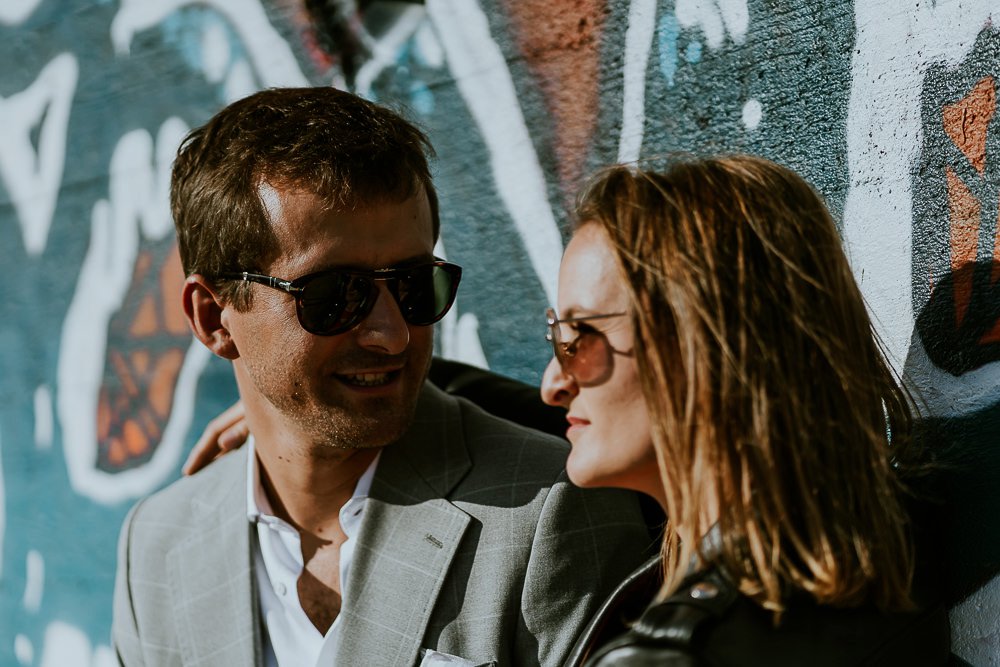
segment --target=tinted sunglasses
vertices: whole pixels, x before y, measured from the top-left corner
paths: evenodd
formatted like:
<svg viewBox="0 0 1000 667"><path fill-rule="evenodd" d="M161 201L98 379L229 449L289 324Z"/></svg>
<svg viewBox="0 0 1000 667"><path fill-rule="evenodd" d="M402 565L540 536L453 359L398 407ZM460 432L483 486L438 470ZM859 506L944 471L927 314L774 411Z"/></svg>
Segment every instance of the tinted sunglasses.
<svg viewBox="0 0 1000 667"><path fill-rule="evenodd" d="M454 303L462 272L461 266L436 259L431 262L410 267L369 270L348 270L334 269L312 273L289 281L281 278L247 272L223 273L220 278L258 283L291 294L295 299L297 317L304 330L315 335L330 336L343 333L355 327L369 315L378 299L379 291L376 282L383 282L397 303L403 318L409 325L428 326L442 319Z"/></svg>
<svg viewBox="0 0 1000 667"><path fill-rule="evenodd" d="M613 353L622 353L613 348L603 333L594 328L582 323L593 320L605 319L627 315L623 312L559 319L552 308L548 308L546 312L548 330L545 338L552 343L554 355L564 373L571 375L579 384L588 384L603 381L613 368ZM576 337L569 341L563 340L562 329L563 325L575 325Z"/></svg>

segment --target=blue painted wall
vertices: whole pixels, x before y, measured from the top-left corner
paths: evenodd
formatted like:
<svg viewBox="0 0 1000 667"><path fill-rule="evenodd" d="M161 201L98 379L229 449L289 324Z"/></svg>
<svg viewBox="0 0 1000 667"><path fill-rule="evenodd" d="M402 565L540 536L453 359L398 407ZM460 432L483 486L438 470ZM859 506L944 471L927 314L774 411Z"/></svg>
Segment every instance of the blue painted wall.
<svg viewBox="0 0 1000 667"><path fill-rule="evenodd" d="M3 665L112 665L108 639L116 537L123 515L135 499L171 481L204 423L236 397L228 367L194 344L176 307L181 277L167 204L168 167L180 138L228 102L265 86L337 84L400 107L427 129L438 150L435 172L442 202L443 253L467 268L457 308L439 328L438 351L536 383L547 358L541 314L554 297L556 270L566 234L566 209L585 174L600 165L682 151L751 151L800 169L827 198L838 217L859 280L893 360L920 393L935 441L959 451L976 468L949 492L973 510L957 515L950 539L967 555L948 575L966 598L953 613L956 652L975 665L1000 659L1000 583L992 578L1000 546L993 456L1000 422L999 332L994 266L998 213L996 82L1000 37L991 24L995 3L984 1L852 3L848 1L685 0L667 1L428 0L427 6L371 3L358 22L369 51L329 42L329 15L318 22L298 0L3 0L0 11L0 212L0 656Z"/></svg>

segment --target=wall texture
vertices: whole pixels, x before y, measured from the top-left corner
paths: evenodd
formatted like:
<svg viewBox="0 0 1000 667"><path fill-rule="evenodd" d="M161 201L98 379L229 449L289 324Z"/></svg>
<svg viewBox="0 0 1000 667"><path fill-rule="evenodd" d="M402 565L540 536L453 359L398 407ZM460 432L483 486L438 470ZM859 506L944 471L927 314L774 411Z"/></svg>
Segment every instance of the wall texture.
<svg viewBox="0 0 1000 667"><path fill-rule="evenodd" d="M458 306L439 329L438 351L536 383L547 356L540 314L554 298L557 265L566 236L566 208L583 176L599 165L681 151L751 151L798 168L825 195L838 217L860 283L894 362L920 391L931 437L960 461L943 492L961 507L946 523L953 558L946 574L959 601L952 614L956 653L976 666L1000 663L1000 491L1000 322L997 264L1000 158L996 108L1000 34L991 23L1000 3L979 0L631 0L427 0L426 4L334 0L3 0L0 9L0 266L0 665L112 665L108 639L117 529L132 501L177 477L181 460L207 419L236 398L228 368L193 343L177 306L181 276L167 203L168 166L181 137L226 103L262 87L332 83L408 110L428 131L439 152L434 169L442 201L443 254L467 267Z"/></svg>

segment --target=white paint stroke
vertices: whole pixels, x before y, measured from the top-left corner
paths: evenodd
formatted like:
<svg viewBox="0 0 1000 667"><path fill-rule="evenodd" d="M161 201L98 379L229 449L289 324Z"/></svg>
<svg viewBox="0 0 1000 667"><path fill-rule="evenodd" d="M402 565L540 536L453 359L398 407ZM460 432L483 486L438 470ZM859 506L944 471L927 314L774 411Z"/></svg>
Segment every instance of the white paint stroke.
<svg viewBox="0 0 1000 667"><path fill-rule="evenodd" d="M488 21L478 3L472 0L428 0L426 7L445 52L451 73L489 151L491 168L498 194L511 216L535 272L550 303L556 303L558 268L562 252L562 239L548 199L546 181L526 125L512 77L502 53L490 32Z"/></svg>
<svg viewBox="0 0 1000 667"><path fill-rule="evenodd" d="M66 141L70 109L78 78L78 66L75 56L64 52L51 60L28 89L0 101L0 173L17 214L26 250L31 255L40 255L45 248L60 188L65 159ZM31 141L32 130L40 125L37 152Z"/></svg>
<svg viewBox="0 0 1000 667"><path fill-rule="evenodd" d="M473 313L457 314L461 311L457 298L455 303L449 312L441 321L438 327L441 344L441 357L470 364L488 370L489 365L478 334L478 320ZM448 258L442 241L440 237L435 247L435 255L444 259Z"/></svg>
<svg viewBox="0 0 1000 667"><path fill-rule="evenodd" d="M224 98L227 104L243 98L251 94L257 90L257 83L252 68L247 61L243 59L238 59L230 68L224 86Z"/></svg>
<svg viewBox="0 0 1000 667"><path fill-rule="evenodd" d="M42 556L37 550L31 549L26 556L26 580L22 603L26 611L30 613L37 613L40 608L44 591L45 573L45 564Z"/></svg>
<svg viewBox="0 0 1000 667"><path fill-rule="evenodd" d="M82 629L61 621L55 621L48 625L45 632L43 649L40 661L40 667L65 667L70 665L87 666L92 665L92 651L90 641Z"/></svg>
<svg viewBox="0 0 1000 667"><path fill-rule="evenodd" d="M14 652L16 657L21 664L26 666L31 665L34 661L34 649L30 640L24 634L17 634L14 640Z"/></svg>
<svg viewBox="0 0 1000 667"><path fill-rule="evenodd" d="M761 103L757 99L753 98L745 102L741 115L744 126L749 130L756 130L762 120L763 112Z"/></svg>
<svg viewBox="0 0 1000 667"><path fill-rule="evenodd" d="M187 129L183 122L172 117L160 127L156 149L146 130L132 131L121 138L112 156L110 167L110 199L96 202L92 213L91 240L63 326L57 372L57 415L62 426L64 455L71 484L77 493L101 503L114 503L150 492L172 474L180 457L184 436L191 423L197 380L211 353L196 341L191 342L175 387L173 408L158 447L149 462L127 471L111 474L97 469L97 409L106 356L108 328L111 318L118 312L129 289L140 242L140 229L147 238L163 238L170 230L167 184L170 155Z"/></svg>
<svg viewBox="0 0 1000 667"><path fill-rule="evenodd" d="M35 10L40 5L42 0L4 0L0 5L0 23L8 25L17 25L23 23Z"/></svg>
<svg viewBox="0 0 1000 667"><path fill-rule="evenodd" d="M429 22L424 21L414 36L415 51L419 59L430 68L441 68L444 64L444 52L442 47L434 32L433 27Z"/></svg>
<svg viewBox="0 0 1000 667"><path fill-rule="evenodd" d="M206 25L203 31L201 42L201 51L203 59L202 66L208 80L213 83L218 83L223 80L229 67L232 53L227 33L222 22L211 22Z"/></svg>
<svg viewBox="0 0 1000 667"><path fill-rule="evenodd" d="M856 31L846 132L849 184L844 210L843 236L853 268L892 363L900 370L908 349L914 320L911 283L911 241L913 209L911 170L922 148L921 95L924 74L933 63L956 65L966 56L997 6L989 0L945 1L908 0L894 3L855 2Z"/></svg>
<svg viewBox="0 0 1000 667"><path fill-rule="evenodd" d="M159 0L155 2L148 0L121 0L120 8L111 24L111 39L117 53L125 55L129 53L135 33L151 28L162 21L172 13L186 6L204 6L215 10L229 21L248 53L254 69L265 87L280 86L309 86L308 80L302 72L290 46L268 21L266 13L261 4L255 0Z"/></svg>
<svg viewBox="0 0 1000 667"><path fill-rule="evenodd" d="M706 42L711 49L717 49L723 45L727 33L737 45L742 44L745 40L749 25L749 13L746 0L676 0L675 14L679 25L685 29L700 28L704 34Z"/></svg>
<svg viewBox="0 0 1000 667"><path fill-rule="evenodd" d="M104 644L95 646L91 667L121 667L115 653L110 646Z"/></svg>
<svg viewBox="0 0 1000 667"><path fill-rule="evenodd" d="M425 22L426 10L422 5L410 5L401 7L389 30L377 40L369 36L366 41L371 49L371 56L358 70L355 80L355 93L365 97L370 97L372 84L382 71L395 64L399 53L402 48Z"/></svg>
<svg viewBox="0 0 1000 667"><path fill-rule="evenodd" d="M620 163L636 162L640 157L644 133L646 77L649 57L655 32L657 0L632 0L629 10L628 23L625 36L625 46L623 72L623 101L621 130L617 160Z"/></svg>
<svg viewBox="0 0 1000 667"><path fill-rule="evenodd" d="M43 451L51 448L53 437L53 413L51 393L48 386L43 384L36 388L34 395L34 436L36 448Z"/></svg>

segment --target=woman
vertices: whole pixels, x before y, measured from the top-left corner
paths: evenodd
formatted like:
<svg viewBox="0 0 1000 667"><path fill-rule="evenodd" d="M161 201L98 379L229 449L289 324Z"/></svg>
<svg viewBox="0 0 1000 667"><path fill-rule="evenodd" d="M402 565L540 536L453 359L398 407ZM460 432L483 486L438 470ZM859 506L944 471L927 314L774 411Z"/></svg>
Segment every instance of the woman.
<svg viewBox="0 0 1000 667"><path fill-rule="evenodd" d="M792 171L760 158L738 156L680 162L662 174L616 166L600 175L579 200L577 230L564 255L559 282L559 315L549 311L549 335L556 355L544 374L544 402L566 408L572 449L566 468L577 485L633 488L656 499L668 516L660 556L607 605L578 644L574 662L588 656L587 665L652 665L946 664L949 632L943 612L920 613L911 592L914 561L900 475L913 451L909 404L882 355L830 215L816 193ZM610 627L622 624L621 611L656 599L625 635L607 642Z"/></svg>

